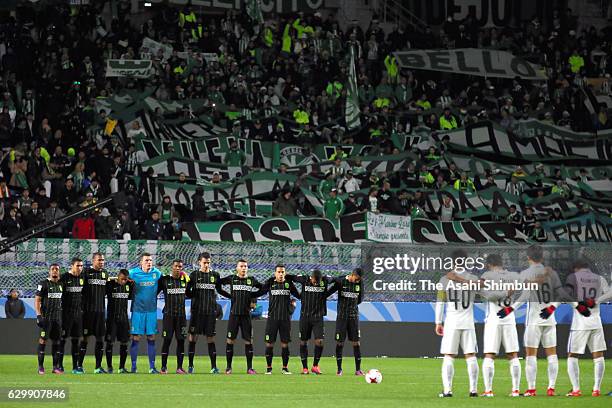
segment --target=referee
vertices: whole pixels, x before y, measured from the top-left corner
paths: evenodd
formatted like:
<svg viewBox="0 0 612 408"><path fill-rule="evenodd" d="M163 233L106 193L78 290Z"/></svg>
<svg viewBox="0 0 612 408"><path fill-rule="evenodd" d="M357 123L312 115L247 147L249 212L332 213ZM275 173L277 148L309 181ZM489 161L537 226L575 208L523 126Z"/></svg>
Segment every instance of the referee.
<svg viewBox="0 0 612 408"><path fill-rule="evenodd" d="M227 361L226 374L231 374L235 340L240 330L245 344L245 352L247 363L247 374L257 374L252 367L253 354L252 335L251 306L254 296L253 292L257 292L262 286L255 278L248 276L248 264L246 260L242 259L237 261L236 270L236 274L227 276L221 279L221 285L229 285L230 290L229 293L223 290L218 293L231 299L231 309L229 318L226 345L226 359Z"/></svg>
<svg viewBox="0 0 612 408"><path fill-rule="evenodd" d="M80 368L79 349L79 340L83 341L83 326L82 295L84 280L82 275L83 267L83 261L76 257L71 260L71 267L69 272L62 274L60 281L64 288L64 294L62 298L62 338L60 342L59 359L59 366L61 371L64 371L63 364L63 360L65 348L66 338L71 336L72 374L84 374Z"/></svg>
<svg viewBox="0 0 612 408"><path fill-rule="evenodd" d="M211 373L216 374L220 373L217 367L216 358L217 354L215 341L217 312L219 307L217 301L217 292L221 292L220 274L210 270L211 260L211 255L207 252L203 252L198 256L199 270L191 273L187 286L186 296L191 299L191 318L188 331L190 335L188 339L189 343L188 356L189 361L188 372L191 374L194 370L194 360L198 335L204 334L207 338L208 352L211 364Z"/></svg>
<svg viewBox="0 0 612 408"><path fill-rule="evenodd" d="M177 361L177 365L176 374L183 374L187 373L183 370L184 348L184 342L187 331L186 327L185 304L186 288L189 279L187 275L183 273L183 262L180 260L173 260L171 275L162 276L159 280L158 285L158 293L163 292L165 303L163 310L163 327L162 332L163 342L161 355L162 359L161 374L167 374L167 364L169 349L174 336L176 339L177 345L176 349Z"/></svg>
<svg viewBox="0 0 612 408"><path fill-rule="evenodd" d="M108 272L104 269L105 263L105 259L102 253L98 252L93 254L92 262L92 266L83 272L83 278L84 282L83 289L83 339L80 345L79 367L78 370L83 371L83 363L87 350L89 336L95 336L95 369L94 373L99 374L107 373L101 366L102 362L105 330L105 307L106 287L109 277Z"/></svg>

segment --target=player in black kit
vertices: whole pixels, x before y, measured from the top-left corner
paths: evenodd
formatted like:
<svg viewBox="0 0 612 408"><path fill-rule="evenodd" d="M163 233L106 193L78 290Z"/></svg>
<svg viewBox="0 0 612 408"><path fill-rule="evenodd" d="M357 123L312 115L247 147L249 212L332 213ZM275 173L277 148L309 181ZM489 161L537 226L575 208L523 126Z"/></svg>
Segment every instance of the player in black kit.
<svg viewBox="0 0 612 408"><path fill-rule="evenodd" d="M219 306L217 302L217 291L221 290L220 281L220 275L210 269L211 261L211 256L208 252L200 253L198 260L200 270L191 273L187 287L186 296L191 299L191 317L188 331L189 335L188 342L189 340L188 358L189 360L188 373L193 373L194 369L194 360L198 335L204 334L207 338L208 352L211 364L211 374L219 374L216 362L216 346L215 342L216 328L216 322Z"/></svg>
<svg viewBox="0 0 612 408"><path fill-rule="evenodd" d="M83 273L84 282L83 295L83 340L80 346L80 360L79 369L83 372L83 362L86 354L89 336L94 335L96 340L95 347L95 357L96 365L94 373L99 374L103 374L107 372L101 366L102 363L105 331L105 307L106 287L109 277L108 272L104 269L105 259L103 253L94 253L92 260L92 267L86 269Z"/></svg>
<svg viewBox="0 0 612 408"><path fill-rule="evenodd" d="M48 338L52 341L53 374L63 374L58 365L59 355L59 347L62 329L61 316L62 318L62 303L63 287L60 281L60 268L58 264L52 264L49 268L49 276L38 284L35 294L35 308L37 315L37 324L40 330L38 349L38 374L45 374L44 366L45 348Z"/></svg>
<svg viewBox="0 0 612 408"><path fill-rule="evenodd" d="M106 286L106 293L108 301L105 338L106 346L105 350L108 374L113 372L113 346L115 341L119 341L120 345L120 359L118 373L123 374L129 373L125 367L128 349L128 343L130 336L130 323L128 317L128 301L133 299L134 289L134 283L128 280L129 274L128 269L121 269L116 279L111 278Z"/></svg>
<svg viewBox="0 0 612 408"><path fill-rule="evenodd" d="M286 279L302 285L301 296L301 304L299 329L300 347L300 354L302 365L302 374L309 374L308 365L308 347L307 342L314 336L314 360L311 372L318 375L322 373L319 367L319 362L322 355L324 335L324 324L323 319L327 312L326 302L330 292L330 287L333 283L333 278L329 277L323 277L320 270L314 270L310 276L304 275L293 275L287 274Z"/></svg>
<svg viewBox="0 0 612 408"><path fill-rule="evenodd" d="M293 283L285 279L286 269L282 263L275 266L275 276L266 281L258 292L254 293L257 297L269 292L269 300L268 317L265 332L265 340L266 348L265 353L267 365L266 374L272 374L273 347L276 339L278 333L280 337L282 356L282 374L292 374L288 369L290 333L291 325L291 316L295 308L295 300L290 299L292 295L299 299L300 295Z"/></svg>
<svg viewBox="0 0 612 408"><path fill-rule="evenodd" d="M60 280L64 289L64 294L62 298L62 337L60 342L59 359L58 365L61 371L64 371L63 362L66 338L71 336L72 374L82 374L83 372L79 370L79 340L82 340L83 332L82 319L83 321L82 300L82 292L84 283L84 279L81 275L83 270L83 262L80 258L74 257L71 262L71 268L69 272L62 274Z"/></svg>
<svg viewBox="0 0 612 408"><path fill-rule="evenodd" d="M185 303L186 291L189 278L187 274L183 273L183 262L180 260L173 260L171 275L166 275L161 277L158 282L158 294L163 291L165 303L163 311L163 324L162 335L163 339L162 352L162 361L161 374L167 374L167 364L169 349L174 336L176 339L177 345L176 349L177 357L177 374L187 374L183 369L184 349L184 343L187 332L186 322Z"/></svg>
<svg viewBox="0 0 612 408"><path fill-rule="evenodd" d="M343 375L342 364L342 355L344 343L348 333L348 340L352 342L355 362L355 375L364 375L360 368L361 362L359 319L359 314L358 305L361 303L363 294L361 279L363 273L361 268L356 268L351 274L344 277L336 278L330 293L331 294L338 290L338 300L335 338L336 342L337 375Z"/></svg>
<svg viewBox="0 0 612 408"><path fill-rule="evenodd" d="M237 261L236 270L236 274L227 276L221 279L221 285L228 285L230 289L229 293L224 290L219 291L220 294L231 299L231 308L228 326L226 345L226 359L227 361L226 374L232 374L232 364L235 340L240 329L245 345L245 352L247 363L247 374L257 374L252 367L253 354L252 335L251 306L253 299L253 294L261 288L261 284L254 278L248 276L248 264L243 258Z"/></svg>

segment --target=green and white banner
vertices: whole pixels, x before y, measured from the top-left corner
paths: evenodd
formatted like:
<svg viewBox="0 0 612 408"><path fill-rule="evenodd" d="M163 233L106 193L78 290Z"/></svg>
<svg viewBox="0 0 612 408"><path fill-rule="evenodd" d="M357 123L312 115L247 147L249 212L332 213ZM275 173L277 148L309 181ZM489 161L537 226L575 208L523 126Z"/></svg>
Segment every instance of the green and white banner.
<svg viewBox="0 0 612 408"><path fill-rule="evenodd" d="M152 60L140 60L118 59L107 59L106 77L123 77L146 78L150 77L152 74Z"/></svg>
<svg viewBox="0 0 612 408"><path fill-rule="evenodd" d="M383 214L369 212L366 217L367 223L367 239L376 242L403 243L408 243L412 242L411 229L410 230L411 221L410 217L406 216Z"/></svg>
<svg viewBox="0 0 612 408"><path fill-rule="evenodd" d="M547 78L543 70L523 59L505 51L485 49L463 48L464 49L440 50L415 50L394 52L400 67L405 68L447 72L488 77L512 78L519 77L529 80L546 80Z"/></svg>

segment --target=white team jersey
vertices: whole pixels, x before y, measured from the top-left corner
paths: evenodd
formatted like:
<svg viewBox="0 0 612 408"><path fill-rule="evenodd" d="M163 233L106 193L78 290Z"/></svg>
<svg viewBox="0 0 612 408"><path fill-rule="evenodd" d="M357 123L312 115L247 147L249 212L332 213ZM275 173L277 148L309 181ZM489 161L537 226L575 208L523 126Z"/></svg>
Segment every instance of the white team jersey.
<svg viewBox="0 0 612 408"><path fill-rule="evenodd" d="M490 291L481 290L481 295L488 300L486 304L486 312L485 323L488 325L515 325L516 323L514 312L502 319L500 319L496 313L502 308L511 306L513 302L513 297L506 291ZM511 272L503 269L484 272L481 278L487 281L491 281L497 283L513 283L521 281L519 273L515 272Z"/></svg>
<svg viewBox="0 0 612 408"><path fill-rule="evenodd" d="M556 325L555 314L551 315L547 320L540 317L542 309L552 306L557 307L561 303L553 300L558 291L562 289L562 285L557 273L553 271L547 274L546 269L542 264L532 264L531 266L520 273L520 280L524 282L537 282L545 276L545 281L539 283L537 291L535 290L524 291L517 302L512 306L516 311L523 303L527 303L527 308L525 325L534 325L549 326Z"/></svg>
<svg viewBox="0 0 612 408"><path fill-rule="evenodd" d="M474 329L474 317L473 308L476 291L470 290L465 290L453 288L448 288L448 284L458 285L462 284L458 282L451 282L444 276L440 281L443 285L446 299L445 306L446 315L444 321L445 330L458 329ZM471 274L464 273L460 275L464 279L477 282L478 278Z"/></svg>
<svg viewBox="0 0 612 408"><path fill-rule="evenodd" d="M580 301L591 298L596 299L608 291L608 284L604 278L594 273L588 269L581 269L568 276L567 285L571 290L573 297L576 301ZM599 303L590 310L592 314L588 317L582 316L574 307L571 330L590 330L602 328Z"/></svg>

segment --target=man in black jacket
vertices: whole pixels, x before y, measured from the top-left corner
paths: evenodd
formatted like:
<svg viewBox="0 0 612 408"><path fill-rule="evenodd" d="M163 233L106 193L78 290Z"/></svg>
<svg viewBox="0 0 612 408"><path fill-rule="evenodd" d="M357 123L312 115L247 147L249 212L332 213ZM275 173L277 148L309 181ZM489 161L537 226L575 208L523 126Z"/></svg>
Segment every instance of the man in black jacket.
<svg viewBox="0 0 612 408"><path fill-rule="evenodd" d="M20 319L24 318L25 312L25 306L23 302L19 297L19 292L15 289L11 289L6 301L5 306L5 314L7 319Z"/></svg>

